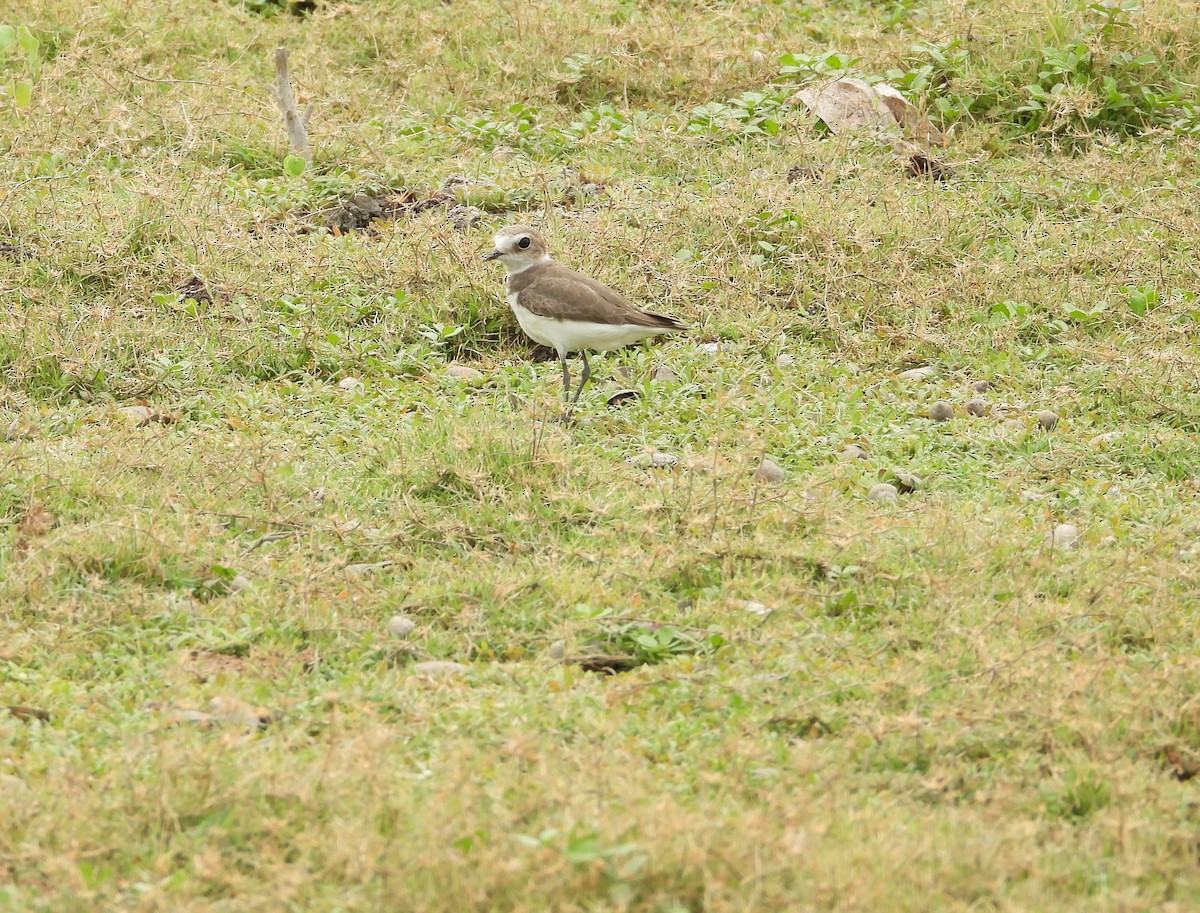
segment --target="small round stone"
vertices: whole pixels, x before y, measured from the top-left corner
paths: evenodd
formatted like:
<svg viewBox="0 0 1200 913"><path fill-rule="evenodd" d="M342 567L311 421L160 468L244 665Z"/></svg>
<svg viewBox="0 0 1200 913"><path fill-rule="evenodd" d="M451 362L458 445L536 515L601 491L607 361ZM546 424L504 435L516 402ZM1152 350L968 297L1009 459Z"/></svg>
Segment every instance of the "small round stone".
<svg viewBox="0 0 1200 913"><path fill-rule="evenodd" d="M416 663L412 667L414 672L427 677L441 677L457 675L470 671L468 665L451 661L425 661Z"/></svg>
<svg viewBox="0 0 1200 913"><path fill-rule="evenodd" d="M928 412L929 417L933 420L941 422L950 420L954 415L954 411L953 407L950 403L943 400L938 400L929 407Z"/></svg>
<svg viewBox="0 0 1200 913"><path fill-rule="evenodd" d="M659 366L654 373L653 380L668 383L675 383L679 381L678 375L670 368L666 366Z"/></svg>
<svg viewBox="0 0 1200 913"><path fill-rule="evenodd" d="M1061 523L1056 526L1048 537L1048 543L1052 549L1064 549L1074 547L1082 535L1076 524L1068 523Z"/></svg>
<svg viewBox="0 0 1200 913"><path fill-rule="evenodd" d="M884 502L897 500L899 493L896 487L889 483L877 483L871 487L867 494L868 501Z"/></svg>
<svg viewBox="0 0 1200 913"><path fill-rule="evenodd" d="M788 367L793 365L796 360L794 355L790 354L781 354L776 358L775 362L778 367Z"/></svg>
<svg viewBox="0 0 1200 913"><path fill-rule="evenodd" d="M850 460L855 459L868 459L869 453L862 447L856 444L848 444L839 452L839 456L844 459Z"/></svg>
<svg viewBox="0 0 1200 913"><path fill-rule="evenodd" d="M769 458L764 457L758 466L754 470L753 475L756 481L770 484L782 482L785 478L785 472L779 465Z"/></svg>
<svg viewBox="0 0 1200 913"><path fill-rule="evenodd" d="M1037 422L1040 428L1044 430L1051 430L1055 428L1059 421L1059 417L1055 412L1048 410L1043 410L1038 413Z"/></svg>
<svg viewBox="0 0 1200 913"><path fill-rule="evenodd" d="M987 393L990 389L990 383L986 380L978 380L971 383L970 387L974 392L981 393Z"/></svg>
<svg viewBox="0 0 1200 913"><path fill-rule="evenodd" d="M230 591L236 593L245 591L251 588L252 584L250 579L243 575L237 573L229 582L229 587Z"/></svg>
<svg viewBox="0 0 1200 913"><path fill-rule="evenodd" d="M932 366L923 366L903 371L897 375L898 379L905 381L921 381L932 377L937 373L937 369Z"/></svg>
<svg viewBox="0 0 1200 913"><path fill-rule="evenodd" d="M406 639L416 630L417 624L411 619L403 615L395 615L387 622L387 632L398 639Z"/></svg>
<svg viewBox="0 0 1200 913"><path fill-rule="evenodd" d="M971 415L980 417L985 416L990 412L990 406L986 401L980 398L973 398L967 402L966 407L967 412Z"/></svg>
<svg viewBox="0 0 1200 913"><path fill-rule="evenodd" d="M360 391L364 388L364 384L359 378L353 377L345 377L339 381L337 385L339 389L349 392L356 392Z"/></svg>
<svg viewBox="0 0 1200 913"><path fill-rule="evenodd" d="M477 381L482 379L484 375L478 370L465 365L453 364L448 364L444 372L447 377L461 380L470 381Z"/></svg>

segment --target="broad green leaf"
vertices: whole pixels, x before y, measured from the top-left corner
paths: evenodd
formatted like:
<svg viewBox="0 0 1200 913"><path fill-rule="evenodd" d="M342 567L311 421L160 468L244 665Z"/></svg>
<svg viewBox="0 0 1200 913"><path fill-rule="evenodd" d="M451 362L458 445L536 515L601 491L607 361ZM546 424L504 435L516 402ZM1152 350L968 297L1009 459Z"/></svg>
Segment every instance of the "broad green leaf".
<svg viewBox="0 0 1200 913"><path fill-rule="evenodd" d="M0 25L0 51L1 53L17 41L17 31L10 26L4 25Z"/></svg>
<svg viewBox="0 0 1200 913"><path fill-rule="evenodd" d="M40 61L40 41L27 27L23 26L18 29L17 36L17 41L20 46L26 53L31 67L36 69Z"/></svg>
<svg viewBox="0 0 1200 913"><path fill-rule="evenodd" d="M31 79L15 80L13 86L13 92L15 103L19 108L25 108L30 107L32 102L33 82Z"/></svg>
<svg viewBox="0 0 1200 913"><path fill-rule="evenodd" d="M283 166L286 173L291 176L297 177L303 174L307 166L307 162L302 157L290 154L284 158Z"/></svg>

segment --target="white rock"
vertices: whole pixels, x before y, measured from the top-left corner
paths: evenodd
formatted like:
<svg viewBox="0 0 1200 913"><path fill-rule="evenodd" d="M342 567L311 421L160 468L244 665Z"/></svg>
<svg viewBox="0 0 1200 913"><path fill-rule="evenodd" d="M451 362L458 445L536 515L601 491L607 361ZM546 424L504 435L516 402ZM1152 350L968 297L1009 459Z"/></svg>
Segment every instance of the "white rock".
<svg viewBox="0 0 1200 913"><path fill-rule="evenodd" d="M840 451L839 456L845 459L869 459L869 453L863 448L856 444L848 444Z"/></svg>
<svg viewBox="0 0 1200 913"><path fill-rule="evenodd" d="M1099 446L1108 444L1116 440L1121 436L1121 432L1117 431L1112 431L1099 434L1090 439L1089 443L1093 446Z"/></svg>
<svg viewBox="0 0 1200 913"><path fill-rule="evenodd" d="M235 593L242 592L251 588L252 584L250 579L243 575L237 574L230 580L229 585L230 591Z"/></svg>
<svg viewBox="0 0 1200 913"><path fill-rule="evenodd" d="M446 367L444 372L445 376L456 379L468 381L477 381L483 379L484 376L482 372L468 366L451 363Z"/></svg>
<svg viewBox="0 0 1200 913"><path fill-rule="evenodd" d="M416 673L429 677L444 677L461 674L469 671L469 666L464 664L450 661L425 661L414 664L412 668Z"/></svg>
<svg viewBox="0 0 1200 913"><path fill-rule="evenodd" d="M923 366L903 371L897 375L898 379L905 381L919 381L928 379L936 375L937 369L932 366Z"/></svg>
<svg viewBox="0 0 1200 913"><path fill-rule="evenodd" d="M398 639L405 639L416 630L417 626L416 622L404 615L395 615L387 622L387 632Z"/></svg>
<svg viewBox="0 0 1200 913"><path fill-rule="evenodd" d="M762 603L751 600L747 600L742 603L742 608L749 613L762 617L769 616L774 610Z"/></svg>
<svg viewBox="0 0 1200 913"><path fill-rule="evenodd" d="M780 354L775 361L776 365L780 367L787 367L793 365L796 360L795 356L790 354Z"/></svg>
<svg viewBox="0 0 1200 913"><path fill-rule="evenodd" d="M353 377L345 377L339 381L337 385L339 389L348 392L357 392L363 390L365 385L359 378Z"/></svg>
<svg viewBox="0 0 1200 913"><path fill-rule="evenodd" d="M1052 549L1057 550L1071 548L1077 545L1082 533L1076 525L1069 523L1061 523L1054 528L1047 538L1047 543Z"/></svg>
<svg viewBox="0 0 1200 913"><path fill-rule="evenodd" d="M663 468L672 468L678 464L678 456L665 452L657 451L649 454L641 454L627 458L626 462L632 465L640 467Z"/></svg>
<svg viewBox="0 0 1200 913"><path fill-rule="evenodd" d="M125 419L138 427L142 427L148 425L154 418L154 411L145 405L135 405L122 407L117 410L120 415Z"/></svg>

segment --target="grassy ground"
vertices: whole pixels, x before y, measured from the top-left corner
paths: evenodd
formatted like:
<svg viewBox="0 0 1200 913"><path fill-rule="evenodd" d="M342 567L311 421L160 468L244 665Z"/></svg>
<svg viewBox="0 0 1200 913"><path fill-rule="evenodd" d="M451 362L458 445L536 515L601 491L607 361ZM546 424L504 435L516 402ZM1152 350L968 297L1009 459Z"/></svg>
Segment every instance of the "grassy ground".
<svg viewBox="0 0 1200 913"><path fill-rule="evenodd" d="M226 3L38 0L3 15L40 42L0 52L4 81L34 80L29 106L0 106L0 706L0 833L0 908L16 910L540 910L1185 911L1200 903L1194 781L1200 749L1198 579L1197 118L1185 101L1200 75L1196 6L1164 1L1125 11L1064 2L599 3L371 2L323 4L304 17ZM502 298L502 271L479 262L499 224L537 223L565 261L692 325L691 335L601 358L574 427L555 424L559 374L522 339ZM904 84L951 133L948 181L910 178L886 145L826 134L784 99L835 50L859 73ZM451 201L486 213L462 230L436 205L360 231L310 230L352 193L428 195L457 173ZM313 164L293 178L269 85L277 45L287 44L316 149ZM892 503L867 500L869 488L901 473L923 481ZM782 484L759 484L749 473L765 453L787 472ZM603 403L621 385L643 394L622 410ZM1062 523L1081 532L1073 548L1048 537ZM447 377L448 361L475 367L478 379ZM416 624L403 640L387 630L396 614ZM926 417L938 399L956 411L946 423ZM637 668L608 676L587 669L605 661Z"/></svg>

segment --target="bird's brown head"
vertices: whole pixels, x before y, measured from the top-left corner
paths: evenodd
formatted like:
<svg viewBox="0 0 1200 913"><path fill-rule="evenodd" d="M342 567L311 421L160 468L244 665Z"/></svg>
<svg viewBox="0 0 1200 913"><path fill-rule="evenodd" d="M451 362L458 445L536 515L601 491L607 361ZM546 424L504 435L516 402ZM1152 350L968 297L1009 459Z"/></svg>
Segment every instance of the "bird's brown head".
<svg viewBox="0 0 1200 913"><path fill-rule="evenodd" d="M484 262L498 259L502 261L511 275L535 264L550 261L550 256L544 238L537 230L527 226L515 225L501 228L494 237L494 251L484 257Z"/></svg>

